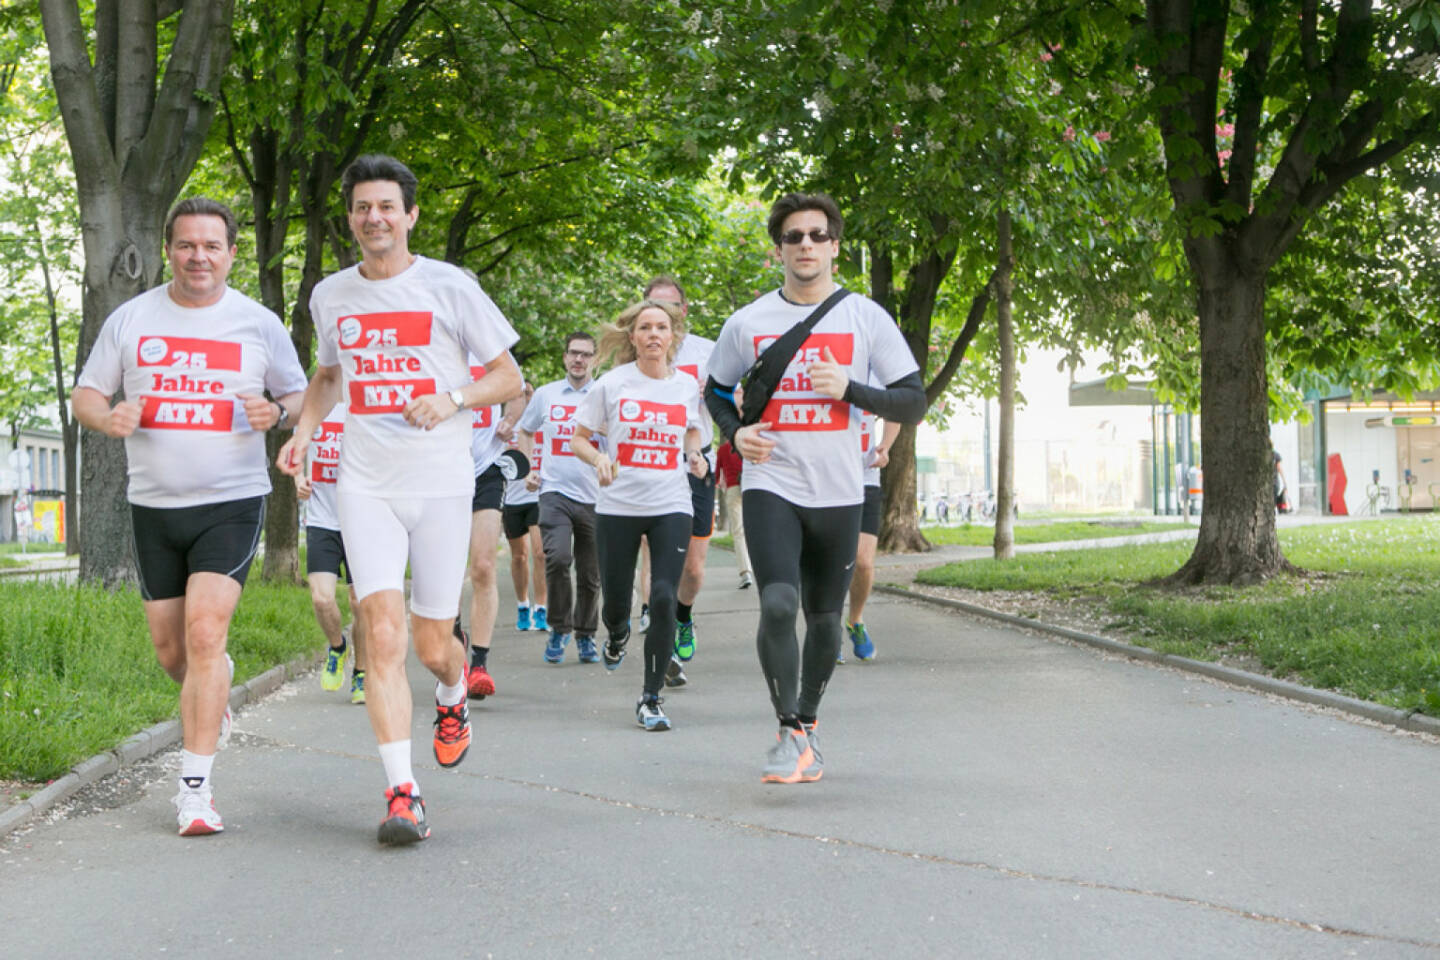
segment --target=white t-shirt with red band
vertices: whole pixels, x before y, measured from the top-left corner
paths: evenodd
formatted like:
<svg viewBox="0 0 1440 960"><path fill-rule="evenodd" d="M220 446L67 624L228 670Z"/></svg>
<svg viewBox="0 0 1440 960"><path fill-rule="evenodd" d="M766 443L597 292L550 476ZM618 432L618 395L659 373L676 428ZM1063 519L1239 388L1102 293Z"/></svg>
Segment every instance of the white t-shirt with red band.
<svg viewBox="0 0 1440 960"><path fill-rule="evenodd" d="M306 526L340 531L336 491L341 449L345 425L346 405L340 401L329 411L312 436L308 451L308 466L311 494L306 506Z"/></svg>
<svg viewBox="0 0 1440 960"><path fill-rule="evenodd" d="M822 359L827 346L851 378L861 382L892 383L919 370L901 333L889 315L872 300L852 292L823 317L791 361L765 409L763 420L772 423L769 434L777 443L768 462L744 465L742 490L767 490L793 503L813 507L854 505L863 501L862 467L859 456L861 410L813 391L806 369L811 362ZM740 309L726 321L709 361L709 373L721 384L736 384L767 345L815 310L815 305L789 304L776 289Z"/></svg>
<svg viewBox="0 0 1440 960"><path fill-rule="evenodd" d="M687 333L682 339L676 353L673 364L676 369L693 377L702 389L708 378L708 361L716 342L693 333ZM701 445L707 447L713 443L713 430L710 419L701 401Z"/></svg>
<svg viewBox="0 0 1440 960"><path fill-rule="evenodd" d="M393 277L370 281L354 266L323 279L312 292L311 309L317 333L317 362L322 366L340 366L348 414L338 482L349 492L374 496L447 497L473 494L475 471L470 451L474 417L457 414L428 431L406 424L401 412L411 399L463 387L473 381L467 357L494 359L519 339L512 327L478 284L452 265L418 256L406 270Z"/></svg>
<svg viewBox="0 0 1440 960"><path fill-rule="evenodd" d="M471 454L473 465L473 476L477 477L495 463L505 448L505 442L499 438L497 432L503 405L496 404L472 409ZM485 375L485 367L472 355L470 359L470 373L473 380L480 380Z"/></svg>
<svg viewBox="0 0 1440 960"><path fill-rule="evenodd" d="M142 407L139 427L126 441L129 502L153 508L181 508L267 495L270 491L264 433L252 429L237 394L284 396L304 389L307 380L285 327L272 312L240 292L227 288L218 303L204 307L183 307L172 300L165 284L123 303L106 320L76 385L95 389L108 398L123 388L124 399Z"/></svg>
<svg viewBox="0 0 1440 960"><path fill-rule="evenodd" d="M684 434L689 427L699 428L700 414L698 385L690 374L674 371L664 380L645 375L634 362L617 367L600 378L581 406L574 420L580 425L605 436L616 467L615 480L607 487L600 487L596 513L625 516L660 516L678 513L692 515L692 501L684 453Z"/></svg>
<svg viewBox="0 0 1440 960"><path fill-rule="evenodd" d="M574 433L574 417L586 395L592 390L596 383L593 379L577 390L570 385L567 378L542 385L536 389L519 422L518 427L528 433L543 431L544 439L540 470L541 483L539 493L557 492L579 502L593 504L598 500L599 487L592 468L580 461L570 449L570 439Z"/></svg>

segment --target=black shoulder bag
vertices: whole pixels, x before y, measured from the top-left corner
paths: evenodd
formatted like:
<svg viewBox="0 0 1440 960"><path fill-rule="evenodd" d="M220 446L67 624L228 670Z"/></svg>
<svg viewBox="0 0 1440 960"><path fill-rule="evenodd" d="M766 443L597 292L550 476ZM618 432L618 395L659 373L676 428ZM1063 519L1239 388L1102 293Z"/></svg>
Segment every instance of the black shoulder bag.
<svg viewBox="0 0 1440 960"><path fill-rule="evenodd" d="M844 288L838 288L803 320L794 325L766 348L741 378L742 405L739 411L741 423L746 426L760 422L765 408L794 356L823 316L850 292Z"/></svg>

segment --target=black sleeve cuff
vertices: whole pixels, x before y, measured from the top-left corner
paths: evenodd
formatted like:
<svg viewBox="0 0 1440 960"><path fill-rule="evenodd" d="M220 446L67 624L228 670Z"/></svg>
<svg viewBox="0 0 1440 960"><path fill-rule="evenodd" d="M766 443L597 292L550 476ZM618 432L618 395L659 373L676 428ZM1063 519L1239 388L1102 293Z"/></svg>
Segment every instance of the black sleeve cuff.
<svg viewBox="0 0 1440 960"><path fill-rule="evenodd" d="M872 387L850 380L842 399L887 421L905 424L917 424L925 417L927 405L923 384L917 371L883 388Z"/></svg>

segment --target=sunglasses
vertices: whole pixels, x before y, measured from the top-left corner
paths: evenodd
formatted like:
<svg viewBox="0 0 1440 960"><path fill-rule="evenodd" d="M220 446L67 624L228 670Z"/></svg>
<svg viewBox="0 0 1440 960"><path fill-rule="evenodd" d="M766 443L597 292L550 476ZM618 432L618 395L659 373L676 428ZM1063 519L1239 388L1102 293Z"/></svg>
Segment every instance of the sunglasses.
<svg viewBox="0 0 1440 960"><path fill-rule="evenodd" d="M784 233L779 237L782 244L794 245L802 242L807 235L806 231L795 229ZM816 228L808 231L808 236L811 241L817 244L822 244L831 240L832 236L825 230Z"/></svg>
<svg viewBox="0 0 1440 960"><path fill-rule="evenodd" d="M572 350L567 350L566 355L581 359L589 359L594 357L595 353L591 352Z"/></svg>

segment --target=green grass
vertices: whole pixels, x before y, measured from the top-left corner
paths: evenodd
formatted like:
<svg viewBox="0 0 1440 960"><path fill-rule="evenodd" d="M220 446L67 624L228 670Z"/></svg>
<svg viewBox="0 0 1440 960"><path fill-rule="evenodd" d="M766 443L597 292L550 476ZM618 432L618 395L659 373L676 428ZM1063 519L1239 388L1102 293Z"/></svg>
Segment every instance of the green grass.
<svg viewBox="0 0 1440 960"><path fill-rule="evenodd" d="M22 551L20 542L5 542L0 544L0 555L11 554L64 553L65 543L29 543L24 545L24 550Z"/></svg>
<svg viewBox="0 0 1440 960"><path fill-rule="evenodd" d="M1003 562L987 559L951 564L919 574L919 583L983 590L1034 591L1096 603L1112 617L1111 628L1135 643L1197 659L1244 658L1276 676L1405 709L1440 715L1440 526L1440 518L1418 516L1371 522L1317 525L1283 530L1279 536L1287 557L1308 574L1279 577L1253 588L1209 587L1176 591L1150 582L1175 571L1191 553L1189 542L1025 555Z"/></svg>
<svg viewBox="0 0 1440 960"><path fill-rule="evenodd" d="M1182 522L1157 522L1130 520L1096 521L1072 520L1060 520L1046 523L1016 523L1013 528L1015 544L1024 544L1107 538L1195 528ZM986 546L992 545L994 538L994 525L974 524L962 524L954 526L924 526L921 531L932 544Z"/></svg>
<svg viewBox="0 0 1440 960"><path fill-rule="evenodd" d="M94 586L0 582L0 778L42 781L59 776L79 760L112 747L147 726L178 714L178 689L155 661L138 593L130 589L110 592ZM228 647L236 662L236 682L242 682L276 665L318 650L324 642L304 587L265 585L253 572L232 622Z"/></svg>

